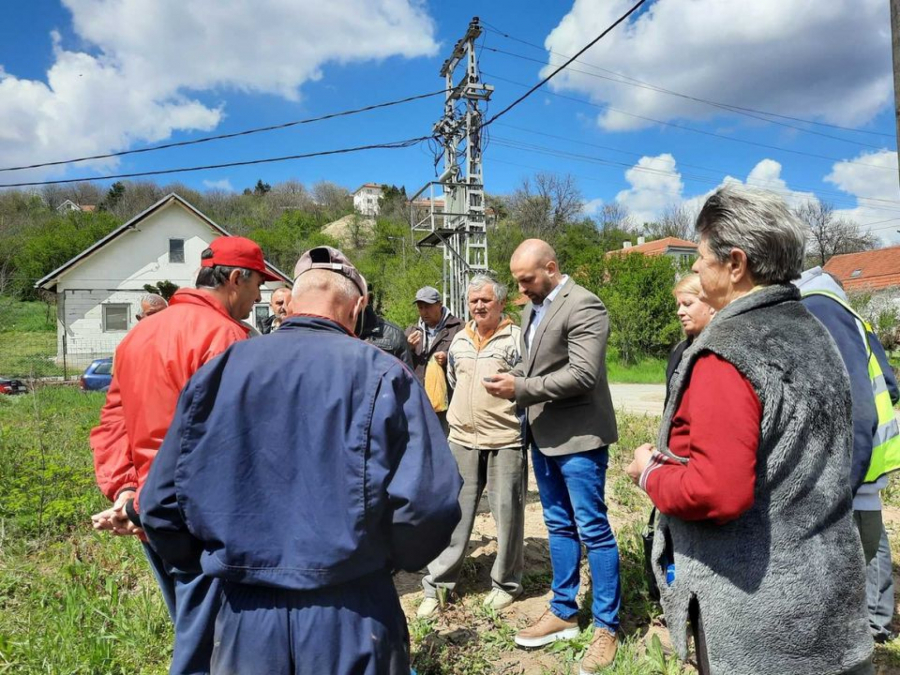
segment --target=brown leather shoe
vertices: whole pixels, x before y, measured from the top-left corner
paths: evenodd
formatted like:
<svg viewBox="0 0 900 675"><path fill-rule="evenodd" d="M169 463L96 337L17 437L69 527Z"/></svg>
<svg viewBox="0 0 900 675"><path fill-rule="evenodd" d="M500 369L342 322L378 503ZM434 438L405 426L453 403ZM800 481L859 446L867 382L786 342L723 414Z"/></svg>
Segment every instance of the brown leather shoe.
<svg viewBox="0 0 900 675"><path fill-rule="evenodd" d="M579 675L592 675L599 672L613 664L617 651L617 637L604 628L596 627L592 640L580 665Z"/></svg>
<svg viewBox="0 0 900 675"><path fill-rule="evenodd" d="M568 621L558 618L548 608L534 624L518 632L514 638L517 645L524 647L541 647L557 640L571 639L576 637L579 632L576 618Z"/></svg>

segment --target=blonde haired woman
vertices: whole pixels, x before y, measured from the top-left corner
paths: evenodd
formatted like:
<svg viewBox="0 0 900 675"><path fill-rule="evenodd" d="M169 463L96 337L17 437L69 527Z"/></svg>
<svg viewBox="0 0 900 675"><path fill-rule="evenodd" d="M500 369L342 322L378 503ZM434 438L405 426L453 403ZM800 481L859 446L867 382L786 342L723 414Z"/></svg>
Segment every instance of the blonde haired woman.
<svg viewBox="0 0 900 675"><path fill-rule="evenodd" d="M680 362L683 353L706 326L715 314L715 310L700 298L701 288L699 274L691 273L679 279L672 291L677 303L677 314L687 339L678 343L672 350L666 370L667 400L669 386L673 373Z"/></svg>

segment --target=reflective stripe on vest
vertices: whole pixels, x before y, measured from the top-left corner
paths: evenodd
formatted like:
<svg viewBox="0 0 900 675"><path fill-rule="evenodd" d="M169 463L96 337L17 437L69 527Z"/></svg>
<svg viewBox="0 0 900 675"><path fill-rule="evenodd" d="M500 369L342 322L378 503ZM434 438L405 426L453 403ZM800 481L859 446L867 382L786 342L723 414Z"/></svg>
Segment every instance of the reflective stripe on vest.
<svg viewBox="0 0 900 675"><path fill-rule="evenodd" d="M868 367L868 373L872 386L877 415L878 426L874 434L872 456L869 467L864 479L866 483L872 482L886 474L900 469L900 426L895 418L894 410L882 368L869 343L870 335L876 338L870 324L863 319L848 303L834 293L822 290L802 292L803 297L818 295L827 297L837 302L859 321L864 328Z"/></svg>

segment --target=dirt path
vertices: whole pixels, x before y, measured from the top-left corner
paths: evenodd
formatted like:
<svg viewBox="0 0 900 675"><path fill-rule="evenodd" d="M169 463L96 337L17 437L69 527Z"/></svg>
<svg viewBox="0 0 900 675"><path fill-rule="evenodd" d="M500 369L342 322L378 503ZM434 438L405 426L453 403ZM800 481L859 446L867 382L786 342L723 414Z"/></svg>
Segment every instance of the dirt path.
<svg viewBox="0 0 900 675"><path fill-rule="evenodd" d="M528 651L516 648L512 640L515 631L537 618L546 608L550 599L551 570L547 535L534 477L529 466L529 485L525 513L525 594L509 608L493 616L481 607L482 600L491 589L490 570L496 555L496 530L485 498L481 502L470 541L469 552L461 577L459 598L432 623L415 620L415 612L422 599L421 574L400 573L394 580L410 625L419 675L502 673L509 675L559 675L576 672L583 645ZM635 550L635 538L649 510L649 503L624 475L625 457L614 448L607 480L607 499L610 506L610 520L617 534L622 562L623 603L620 658L610 674L695 673L688 664L679 671L671 659L665 670L648 663L647 651L656 635L666 653L672 652L668 633L658 614L659 610L645 598L639 552ZM900 675L900 639L888 645L879 647L876 653L876 675ZM900 560L900 508L889 506L884 509L885 522L894 545L895 562ZM629 434L640 439L650 431L655 421L643 418ZM583 564L581 602L588 580L587 566ZM900 590L900 575L895 564L895 586ZM582 623L586 628L590 623L589 614L583 614ZM895 616L894 631L900 631L900 624Z"/></svg>

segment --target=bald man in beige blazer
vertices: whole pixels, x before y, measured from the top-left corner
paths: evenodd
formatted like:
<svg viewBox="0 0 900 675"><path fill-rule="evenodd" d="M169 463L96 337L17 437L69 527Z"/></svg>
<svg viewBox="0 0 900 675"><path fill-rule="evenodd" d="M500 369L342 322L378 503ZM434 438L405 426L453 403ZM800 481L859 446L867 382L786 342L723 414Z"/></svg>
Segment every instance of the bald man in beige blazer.
<svg viewBox="0 0 900 675"><path fill-rule="evenodd" d="M577 635L579 568L582 543L587 549L593 586L592 611L596 631L579 669L581 673L595 673L614 662L617 646L616 634L619 624L620 589L618 548L608 520L604 494L609 445L617 440L616 420L608 385L605 362L609 325L606 310L599 298L560 272L555 252L544 240L525 240L514 253L509 265L522 293L531 299L523 312L521 353L524 362L510 373L496 376L482 386L495 396L514 400L525 410L534 471L548 531L553 572L553 596L548 610L533 624L516 634L516 643L524 647L537 647Z"/></svg>

